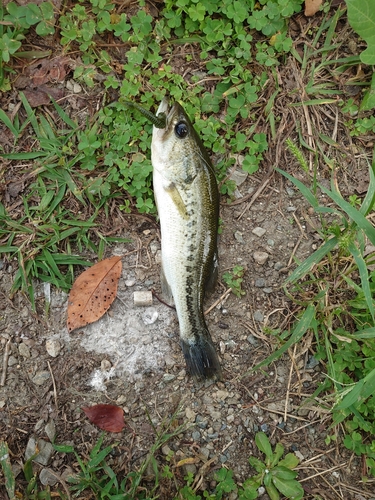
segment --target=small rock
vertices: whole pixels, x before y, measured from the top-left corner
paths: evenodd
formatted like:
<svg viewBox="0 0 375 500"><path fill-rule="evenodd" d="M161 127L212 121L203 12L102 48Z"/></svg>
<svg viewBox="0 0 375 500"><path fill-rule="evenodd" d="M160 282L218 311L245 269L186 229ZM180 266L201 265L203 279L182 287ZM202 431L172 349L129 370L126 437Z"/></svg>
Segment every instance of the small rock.
<svg viewBox="0 0 375 500"><path fill-rule="evenodd" d="M286 191L289 197L293 197L295 193L295 192L292 188L288 187L286 187Z"/></svg>
<svg viewBox="0 0 375 500"><path fill-rule="evenodd" d="M236 231L234 234L235 239L239 242L242 243L244 243L243 235L240 231Z"/></svg>
<svg viewBox="0 0 375 500"><path fill-rule="evenodd" d="M270 247L273 247L275 243L274 240L270 239L269 240L268 238L267 243Z"/></svg>
<svg viewBox="0 0 375 500"><path fill-rule="evenodd" d="M260 427L262 432L267 433L269 430L269 425L267 424L261 424L261 426Z"/></svg>
<svg viewBox="0 0 375 500"><path fill-rule="evenodd" d="M262 265L266 262L269 256L268 253L260 251L257 251L253 253L253 257L256 263Z"/></svg>
<svg viewBox="0 0 375 500"><path fill-rule="evenodd" d="M153 299L152 292L148 291L138 291L133 293L134 306L138 307L145 306L151 306L153 303Z"/></svg>
<svg viewBox="0 0 375 500"><path fill-rule="evenodd" d="M259 343L259 341L254 335L251 334L247 337L247 341L252 345L255 347L258 347ZM262 316L263 318L263 315Z"/></svg>
<svg viewBox="0 0 375 500"><path fill-rule="evenodd" d="M199 431L196 431L192 432L192 439L195 441L200 441L201 437L201 435Z"/></svg>
<svg viewBox="0 0 375 500"><path fill-rule="evenodd" d="M111 362L109 360L105 359L104 358L101 362L100 368L102 372L106 372L110 370L112 366Z"/></svg>
<svg viewBox="0 0 375 500"><path fill-rule="evenodd" d="M262 237L266 232L267 231L263 228L261 227L257 227L252 230L252 233L259 237Z"/></svg>
<svg viewBox="0 0 375 500"><path fill-rule="evenodd" d="M258 310L257 309L254 313L253 317L255 321L262 322L263 322L264 318L264 316L262 312Z"/></svg>
<svg viewBox="0 0 375 500"><path fill-rule="evenodd" d="M54 441L56 434L56 428L55 423L53 419L50 419L47 423L45 427L45 431L48 437L51 442L55 442Z"/></svg>
<svg viewBox="0 0 375 500"><path fill-rule="evenodd" d="M135 285L136 281L135 279L129 279L125 281L125 285L128 287L131 287Z"/></svg>
<svg viewBox="0 0 375 500"><path fill-rule="evenodd" d="M185 411L185 414L188 421L194 422L196 417L196 414L191 408L187 407Z"/></svg>
<svg viewBox="0 0 375 500"><path fill-rule="evenodd" d="M48 485L53 486L59 481L59 477L55 472L50 469L46 468L43 468L39 474L39 478L42 484L44 485Z"/></svg>
<svg viewBox="0 0 375 500"><path fill-rule="evenodd" d="M226 346L225 347L225 343L222 341L219 342L220 350L221 355L224 355Z"/></svg>
<svg viewBox="0 0 375 500"><path fill-rule="evenodd" d="M306 365L306 369L312 369L319 365L319 361L313 356L310 356Z"/></svg>
<svg viewBox="0 0 375 500"><path fill-rule="evenodd" d="M216 396L218 400L223 401L229 396L229 395L228 391L224 390L219 390L216 392Z"/></svg>
<svg viewBox="0 0 375 500"><path fill-rule="evenodd" d="M173 453L171 449L168 445L164 445L161 449L163 454L167 456L170 455L174 454Z"/></svg>
<svg viewBox="0 0 375 500"><path fill-rule="evenodd" d="M32 379L33 383L37 385L43 385L50 377L50 373L47 371L38 371Z"/></svg>
<svg viewBox="0 0 375 500"><path fill-rule="evenodd" d="M24 344L23 342L19 344L18 349L20 355L24 358L30 358L30 351L28 347L25 343Z"/></svg>
<svg viewBox="0 0 375 500"><path fill-rule="evenodd" d="M61 345L59 341L55 339L50 339L46 341L46 350L48 354L52 357L57 357L59 354L61 349Z"/></svg>
<svg viewBox="0 0 375 500"><path fill-rule="evenodd" d="M210 454L210 450L204 447L200 448L200 454L204 456L206 460L207 459L208 459Z"/></svg>
<svg viewBox="0 0 375 500"><path fill-rule="evenodd" d="M167 373L166 372L163 376L163 381L167 383L171 382L172 381L176 379L175 375Z"/></svg>
<svg viewBox="0 0 375 500"><path fill-rule="evenodd" d="M278 263L277 261L274 265L274 269L278 271L286 266L285 265L283 262L278 261Z"/></svg>
<svg viewBox="0 0 375 500"><path fill-rule="evenodd" d="M230 179L234 181L237 187L243 184L247 178L249 174L242 169L236 169L234 170L233 170L229 177Z"/></svg>
<svg viewBox="0 0 375 500"><path fill-rule="evenodd" d="M221 463L225 463L228 459L228 457L226 455L222 454L219 457L219 459Z"/></svg>
<svg viewBox="0 0 375 500"><path fill-rule="evenodd" d="M296 207L292 206L288 206L287 209L288 212L295 212L297 210Z"/></svg>
<svg viewBox="0 0 375 500"><path fill-rule="evenodd" d="M8 367L10 367L18 364L18 359L14 356L10 355L12 356L9 356L8 361Z"/></svg>
<svg viewBox="0 0 375 500"><path fill-rule="evenodd" d="M47 465L54 451L52 444L42 439L39 439L36 441L35 437L31 436L27 444L25 455L25 459L27 460L33 456L38 449L39 452L34 461L42 465Z"/></svg>
<svg viewBox="0 0 375 500"><path fill-rule="evenodd" d="M143 322L147 325L149 325L154 324L158 317L158 313L156 309L150 307L149 309L148 307L142 315Z"/></svg>
<svg viewBox="0 0 375 500"><path fill-rule="evenodd" d="M271 294L273 291L273 289L269 287L265 287L267 288L263 288L263 292L267 294Z"/></svg>
<svg viewBox="0 0 375 500"><path fill-rule="evenodd" d="M255 280L255 286L259 288L263 288L266 284L266 282L264 278L259 278Z"/></svg>
<svg viewBox="0 0 375 500"><path fill-rule="evenodd" d="M188 474L192 474L194 476L196 473L197 469L195 464L186 464L184 465L185 473Z"/></svg>

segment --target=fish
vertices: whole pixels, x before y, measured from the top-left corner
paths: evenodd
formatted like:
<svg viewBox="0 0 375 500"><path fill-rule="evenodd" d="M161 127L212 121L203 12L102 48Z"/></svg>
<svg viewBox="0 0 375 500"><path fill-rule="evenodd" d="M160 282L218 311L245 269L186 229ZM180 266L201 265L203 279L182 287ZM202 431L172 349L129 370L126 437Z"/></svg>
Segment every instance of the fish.
<svg viewBox="0 0 375 500"><path fill-rule="evenodd" d="M219 359L204 317L203 304L206 291L212 291L216 284L218 273L218 252L217 247L219 216L219 193L214 168L203 144L181 104L175 101L170 107L168 99L164 98L160 105L154 118L151 149L151 160L153 168L153 188L161 229L161 259L162 263L161 282L163 296L175 305L180 328L180 342L188 373L197 381L209 379L222 380L222 371Z"/></svg>

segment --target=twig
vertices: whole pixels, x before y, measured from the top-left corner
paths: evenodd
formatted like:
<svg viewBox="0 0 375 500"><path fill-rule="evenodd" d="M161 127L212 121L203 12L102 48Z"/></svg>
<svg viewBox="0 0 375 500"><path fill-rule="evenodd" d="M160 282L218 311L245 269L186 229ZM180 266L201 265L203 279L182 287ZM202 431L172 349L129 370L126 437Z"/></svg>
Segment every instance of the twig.
<svg viewBox="0 0 375 500"><path fill-rule="evenodd" d="M288 408L289 395L290 391L293 368L294 365L291 359L291 364L289 374L287 389L285 400L284 415L284 422L288 421L287 420ZM297 344L295 344L294 347L293 358L295 355Z"/></svg>
<svg viewBox="0 0 375 500"><path fill-rule="evenodd" d="M230 294L231 290L231 288L230 288L226 290L223 295L222 295L203 313L206 315L220 303Z"/></svg>
<svg viewBox="0 0 375 500"><path fill-rule="evenodd" d="M259 196L270 181L271 177L272 172L273 174L273 170L272 168L267 177L259 187L255 193L254 194L250 202L246 205L244 209L238 217L237 219L240 220L246 211L249 209Z"/></svg>
<svg viewBox="0 0 375 500"><path fill-rule="evenodd" d="M5 346L5 348L3 356L3 367L2 374L0 382L0 386L4 386L5 384L7 372L8 361L10 353L11 347L11 340L9 339Z"/></svg>
<svg viewBox="0 0 375 500"><path fill-rule="evenodd" d="M334 471L343 467L348 463L346 462L345 462L341 464L330 468L323 471L315 474L299 480L300 483L310 480L313 478L318 476L322 476L330 472Z"/></svg>
<svg viewBox="0 0 375 500"><path fill-rule="evenodd" d="M290 266L293 260L295 254L303 238L303 235L301 235L298 240L290 256L287 266L288 267Z"/></svg>
<svg viewBox="0 0 375 500"><path fill-rule="evenodd" d="M48 367L50 372L53 385L54 397L56 411L58 411L58 406L57 391L54 377L51 366L49 361L47 361Z"/></svg>

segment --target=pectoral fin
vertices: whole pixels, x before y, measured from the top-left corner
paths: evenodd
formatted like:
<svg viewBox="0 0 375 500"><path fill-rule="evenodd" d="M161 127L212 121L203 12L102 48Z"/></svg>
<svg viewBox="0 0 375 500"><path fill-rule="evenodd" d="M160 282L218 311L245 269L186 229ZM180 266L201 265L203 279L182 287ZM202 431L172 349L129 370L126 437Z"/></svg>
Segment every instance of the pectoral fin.
<svg viewBox="0 0 375 500"><path fill-rule="evenodd" d="M185 204L179 192L177 186L173 183L171 183L165 188L167 193L171 196L173 202L177 209L179 213L184 219L188 219L188 215Z"/></svg>

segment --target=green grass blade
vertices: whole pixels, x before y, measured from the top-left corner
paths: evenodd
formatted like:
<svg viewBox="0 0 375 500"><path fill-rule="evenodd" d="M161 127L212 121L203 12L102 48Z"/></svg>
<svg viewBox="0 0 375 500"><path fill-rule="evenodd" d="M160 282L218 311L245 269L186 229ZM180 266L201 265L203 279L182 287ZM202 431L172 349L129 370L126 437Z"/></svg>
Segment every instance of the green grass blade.
<svg viewBox="0 0 375 500"><path fill-rule="evenodd" d="M11 466L8 447L6 442L0 440L0 462L3 472L5 479L5 487L10 500L15 500L15 479L13 471Z"/></svg>
<svg viewBox="0 0 375 500"><path fill-rule="evenodd" d="M67 114L58 104L55 100L51 98L51 99L56 110L59 116L65 123L67 125L73 130L78 130L79 126L79 125L72 120Z"/></svg>
<svg viewBox="0 0 375 500"><path fill-rule="evenodd" d="M365 217L374 207L375 201L375 176L374 172L375 168L375 149L374 151L374 160L372 166L369 167L369 172L370 180L367 193L359 210Z"/></svg>
<svg viewBox="0 0 375 500"><path fill-rule="evenodd" d="M1 121L6 125L4 126L8 127L15 137L16 140L18 138L19 132L15 127L10 119L5 112L1 109L0 110L0 121Z"/></svg>
<svg viewBox="0 0 375 500"><path fill-rule="evenodd" d="M286 283L292 282L302 278L313 266L318 264L322 259L326 255L335 248L338 243L338 237L334 237L329 240L325 242L322 246L311 255L301 264L295 269L291 275L287 278Z"/></svg>
<svg viewBox="0 0 375 500"><path fill-rule="evenodd" d="M367 265L360 252L356 245L352 242L349 242L348 248L354 259L358 268L360 275L362 290L364 294L367 306L371 314L373 322L375 323L375 312L373 303L368 274Z"/></svg>
<svg viewBox="0 0 375 500"><path fill-rule="evenodd" d="M290 338L286 341L284 345L261 362L251 369L251 371L254 371L260 368L260 367L268 365L277 359L290 347L301 339L306 332L310 327L313 320L315 316L315 308L313 304L309 304L301 318L298 322Z"/></svg>
<svg viewBox="0 0 375 500"><path fill-rule="evenodd" d="M375 229L370 222L366 219L362 213L357 210L349 203L345 200L336 192L331 191L323 186L319 184L319 188L337 204L342 210L346 212L351 219L356 223L358 227L364 231L366 235L373 245L375 245Z"/></svg>
<svg viewBox="0 0 375 500"><path fill-rule="evenodd" d="M276 167L275 170L284 176L289 180L300 190L302 194L310 204L313 207L318 207L319 204L317 199L310 190L310 189L306 187L303 183L286 172Z"/></svg>
<svg viewBox="0 0 375 500"><path fill-rule="evenodd" d="M371 339L375 338L375 327L370 327L372 328L367 328L363 330L360 330L360 331L353 334L352 337L358 340Z"/></svg>
<svg viewBox="0 0 375 500"><path fill-rule="evenodd" d="M31 107L26 97L23 92L20 92L20 97L26 111L28 118L29 119L31 124L38 139L40 138L40 132L37 118L34 111Z"/></svg>

